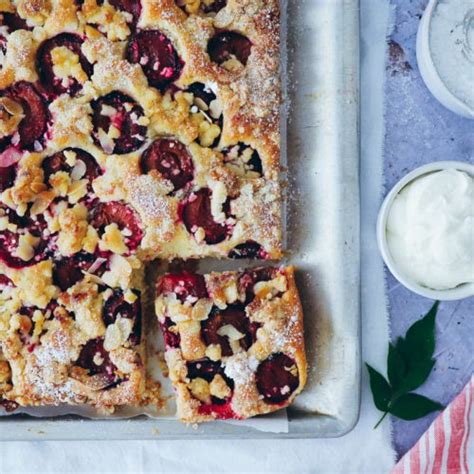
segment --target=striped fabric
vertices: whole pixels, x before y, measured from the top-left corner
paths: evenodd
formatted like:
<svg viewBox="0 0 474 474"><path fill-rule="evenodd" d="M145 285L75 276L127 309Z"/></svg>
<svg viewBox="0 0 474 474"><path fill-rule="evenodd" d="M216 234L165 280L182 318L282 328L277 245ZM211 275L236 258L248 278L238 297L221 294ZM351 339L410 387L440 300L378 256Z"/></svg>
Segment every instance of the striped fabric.
<svg viewBox="0 0 474 474"><path fill-rule="evenodd" d="M444 410L418 442L400 461L391 474L474 474L474 376L464 389L450 405Z"/></svg>

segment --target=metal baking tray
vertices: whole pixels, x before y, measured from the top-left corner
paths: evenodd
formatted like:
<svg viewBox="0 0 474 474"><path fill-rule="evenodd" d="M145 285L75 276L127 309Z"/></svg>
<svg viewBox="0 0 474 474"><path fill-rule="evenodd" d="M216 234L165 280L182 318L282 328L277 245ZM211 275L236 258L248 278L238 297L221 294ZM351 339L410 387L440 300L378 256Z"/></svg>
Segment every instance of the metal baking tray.
<svg viewBox="0 0 474 474"><path fill-rule="evenodd" d="M106 439L267 438L309 438L341 436L351 430L357 422L360 402L359 207L359 0L282 0L282 72L285 94L282 133L282 156L286 158L288 188L286 207L288 261L299 266L297 277L304 308L307 355L310 369L307 388L288 410L288 433L266 432L245 423L214 422L191 427L172 419L153 419L143 416L130 419L90 420L71 415L51 418L34 418L24 415L0 416L0 440Z"/></svg>

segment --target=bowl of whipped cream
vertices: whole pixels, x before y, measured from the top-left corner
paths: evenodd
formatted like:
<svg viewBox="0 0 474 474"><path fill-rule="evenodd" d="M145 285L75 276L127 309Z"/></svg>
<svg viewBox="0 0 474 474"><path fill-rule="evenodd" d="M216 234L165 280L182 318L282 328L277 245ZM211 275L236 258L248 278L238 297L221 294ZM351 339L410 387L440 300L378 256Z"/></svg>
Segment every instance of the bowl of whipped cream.
<svg viewBox="0 0 474 474"><path fill-rule="evenodd" d="M421 19L417 36L417 60L421 75L427 87L440 103L457 114L467 118L474 119L474 0L430 0Z"/></svg>
<svg viewBox="0 0 474 474"><path fill-rule="evenodd" d="M377 221L377 237L379 249L386 264L396 279L411 291L428 298L442 300L455 300L474 296L474 164L456 161L443 161L429 164L416 169L399 181L389 193L382 204Z"/></svg>

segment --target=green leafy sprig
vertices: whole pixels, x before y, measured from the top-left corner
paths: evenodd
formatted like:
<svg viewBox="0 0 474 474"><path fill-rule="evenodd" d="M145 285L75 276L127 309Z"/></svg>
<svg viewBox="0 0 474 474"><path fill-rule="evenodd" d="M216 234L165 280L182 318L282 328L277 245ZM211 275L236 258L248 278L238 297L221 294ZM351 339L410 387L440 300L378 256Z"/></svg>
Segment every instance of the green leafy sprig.
<svg viewBox="0 0 474 474"><path fill-rule="evenodd" d="M371 366L366 363L370 379L370 385L375 406L384 413L374 428L377 428L389 413L404 420L413 420L421 418L434 411L444 409L443 405L424 396L411 392L421 386L427 379L433 368L435 361L433 357L435 346L435 320L440 302L436 302L427 314L409 328L404 338L399 336L395 344L389 343L387 366L388 380Z"/></svg>

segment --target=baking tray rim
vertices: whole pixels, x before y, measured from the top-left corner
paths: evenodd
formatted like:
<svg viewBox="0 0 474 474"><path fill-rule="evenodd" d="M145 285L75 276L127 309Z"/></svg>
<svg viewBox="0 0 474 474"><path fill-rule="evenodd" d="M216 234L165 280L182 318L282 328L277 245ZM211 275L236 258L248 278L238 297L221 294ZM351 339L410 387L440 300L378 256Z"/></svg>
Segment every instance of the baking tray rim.
<svg viewBox="0 0 474 474"><path fill-rule="evenodd" d="M335 438L344 436L356 427L360 414L361 390L360 375L361 369L360 272L360 226L359 185L358 181L351 183L352 195L356 198L350 209L345 209L348 218L351 222L353 230L351 256L358 268L357 277L345 282L351 297L355 299L358 307L357 322L358 359L355 368L358 384L352 411L344 420L315 413L302 412L288 408L289 432L279 433L262 431L246 426L241 426L217 421L212 423L197 425L185 425L176 420L150 418L144 415L128 419L93 420L71 415L48 418L36 418L25 415L14 415L0 418L0 441L69 440L97 440L101 439L114 440L154 440L205 439L235 439L239 438L252 439L292 439ZM355 120L348 126L353 135L351 152L353 156L352 166L356 166L358 175L360 155L360 137L359 64L359 46L360 34L350 40L357 42L350 58L345 50L343 61L356 73L355 96ZM359 32L359 0L336 0L349 8L342 8L345 14L348 10L357 16L348 20L357 23L351 25ZM327 427L323 434L314 431L310 425L316 420ZM284 6L287 0L282 0ZM348 165L345 159L344 166Z"/></svg>

